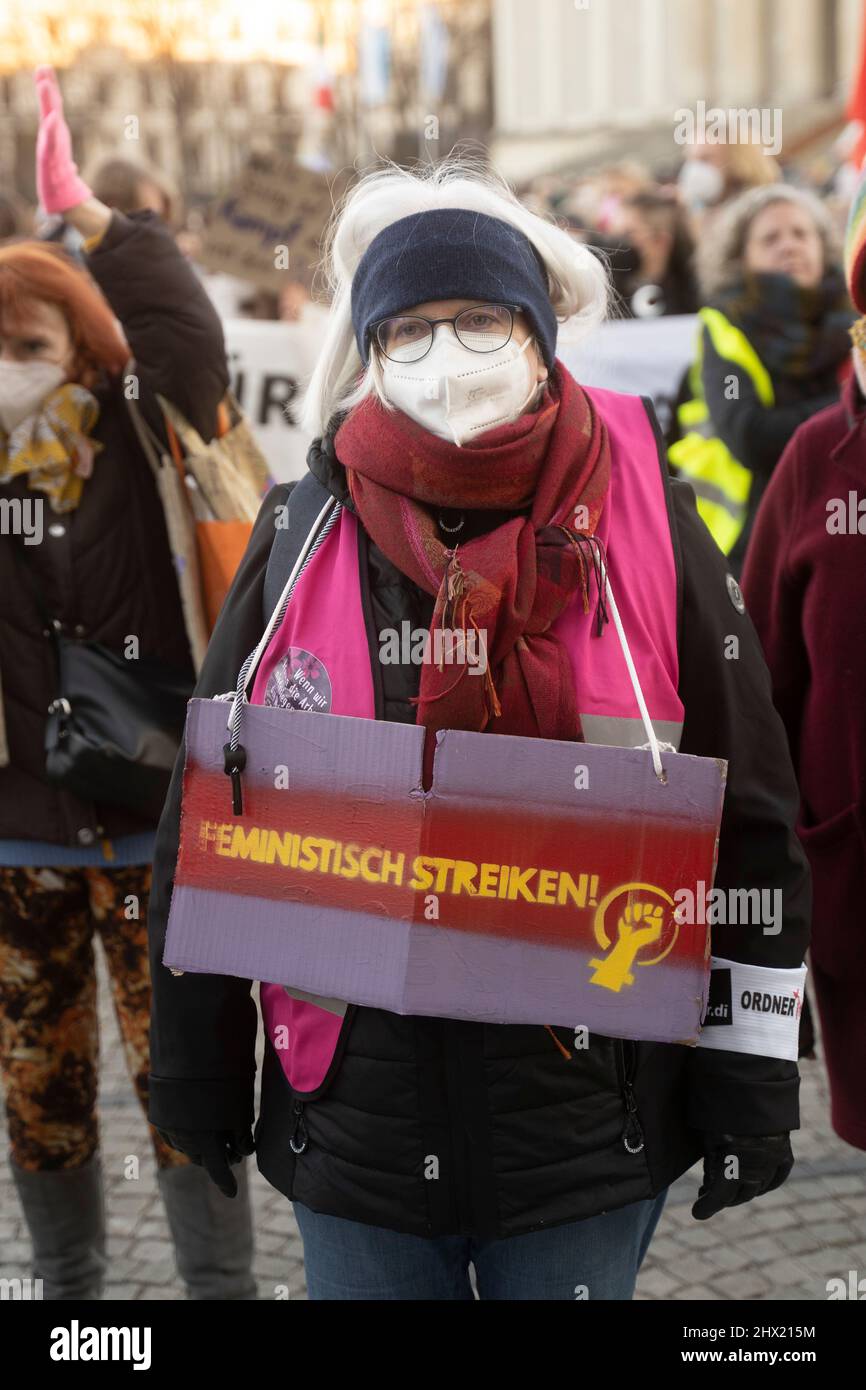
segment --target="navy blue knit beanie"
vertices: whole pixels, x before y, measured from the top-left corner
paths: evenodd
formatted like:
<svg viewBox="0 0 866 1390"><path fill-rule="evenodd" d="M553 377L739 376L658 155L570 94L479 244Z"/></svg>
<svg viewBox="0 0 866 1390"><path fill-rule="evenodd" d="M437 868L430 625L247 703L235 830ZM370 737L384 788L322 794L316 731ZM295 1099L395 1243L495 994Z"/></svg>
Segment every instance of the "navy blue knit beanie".
<svg viewBox="0 0 866 1390"><path fill-rule="evenodd" d="M465 298L488 303L517 304L528 316L548 369L554 366L557 325L555 313L549 298L547 276L543 262L526 236L504 220L471 210L456 208L443 208L413 214L395 221L374 238L362 257L354 275L351 300L353 325L361 359L367 365L370 326L417 303L452 298Z"/></svg>

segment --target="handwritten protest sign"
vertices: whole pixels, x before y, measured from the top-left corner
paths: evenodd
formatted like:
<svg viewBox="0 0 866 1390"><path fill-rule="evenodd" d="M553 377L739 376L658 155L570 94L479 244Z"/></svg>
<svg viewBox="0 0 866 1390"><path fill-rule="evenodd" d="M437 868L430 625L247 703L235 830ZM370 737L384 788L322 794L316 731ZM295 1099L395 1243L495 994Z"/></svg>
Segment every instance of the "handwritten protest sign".
<svg viewBox="0 0 866 1390"><path fill-rule="evenodd" d="M329 715L317 717L262 705L244 708L244 814L233 816L229 781L223 770L226 705L197 699L189 705L180 848L163 960L171 968L252 978L390 1011L508 1023L584 1024L608 1035L695 1043L706 998L709 954L708 925L679 921L676 895L713 879L726 764L710 759L665 753L665 782L656 778L648 751L452 731L438 734L431 788L422 790L423 727Z"/></svg>
<svg viewBox="0 0 866 1390"><path fill-rule="evenodd" d="M293 160L262 154L253 157L234 188L212 207L199 258L208 269L246 279L263 288L279 292L288 277L310 284L321 253L320 242L345 179L337 187L323 174L308 169Z"/></svg>

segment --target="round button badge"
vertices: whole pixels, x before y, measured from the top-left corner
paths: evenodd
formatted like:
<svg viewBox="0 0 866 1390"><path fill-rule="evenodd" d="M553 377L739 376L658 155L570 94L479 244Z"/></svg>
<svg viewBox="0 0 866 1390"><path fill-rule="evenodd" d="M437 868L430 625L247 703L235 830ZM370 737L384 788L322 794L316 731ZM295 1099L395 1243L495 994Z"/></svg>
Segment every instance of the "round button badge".
<svg viewBox="0 0 866 1390"><path fill-rule="evenodd" d="M741 589L737 581L730 572L726 577L727 588L730 600L734 608L741 614L745 614L745 603Z"/></svg>

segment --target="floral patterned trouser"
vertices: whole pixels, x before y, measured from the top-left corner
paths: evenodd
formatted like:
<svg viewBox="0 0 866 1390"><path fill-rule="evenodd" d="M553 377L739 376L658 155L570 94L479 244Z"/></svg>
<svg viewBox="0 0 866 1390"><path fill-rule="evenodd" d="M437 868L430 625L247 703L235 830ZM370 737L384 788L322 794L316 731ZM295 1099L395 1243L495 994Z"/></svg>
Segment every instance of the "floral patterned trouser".
<svg viewBox="0 0 866 1390"><path fill-rule="evenodd" d="M30 1171L80 1168L98 1149L97 1099L99 1044L94 936L98 932L104 949L128 1069L145 1115L147 1107L148 1049L150 994L146 918L151 876L150 866L26 868L0 866L0 1073L5 1091L12 1158L19 1167ZM159 1167L180 1166L190 1161L166 1145L151 1126L151 1138Z"/></svg>

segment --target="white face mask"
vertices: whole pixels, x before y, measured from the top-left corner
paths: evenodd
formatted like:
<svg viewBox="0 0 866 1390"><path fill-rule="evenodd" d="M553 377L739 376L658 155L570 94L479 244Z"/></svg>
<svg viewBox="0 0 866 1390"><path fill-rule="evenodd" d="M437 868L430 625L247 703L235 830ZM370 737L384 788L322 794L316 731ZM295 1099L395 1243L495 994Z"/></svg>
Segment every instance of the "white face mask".
<svg viewBox="0 0 866 1390"><path fill-rule="evenodd" d="M37 411L47 396L67 380L67 372L59 364L38 361L24 363L0 362L0 426L8 435L19 424Z"/></svg>
<svg viewBox="0 0 866 1390"><path fill-rule="evenodd" d="M724 176L717 166L701 159L687 159L681 167L678 177L678 186L683 197L689 206L700 209L716 202L724 190Z"/></svg>
<svg viewBox="0 0 866 1390"><path fill-rule="evenodd" d="M527 410L541 389L526 353L533 338L529 337L519 346L513 340L491 353L476 353L464 347L446 324L436 330L433 346L424 358L414 363L398 363L386 358L382 366L386 398L423 427L442 438L461 446L484 431L516 419Z"/></svg>

